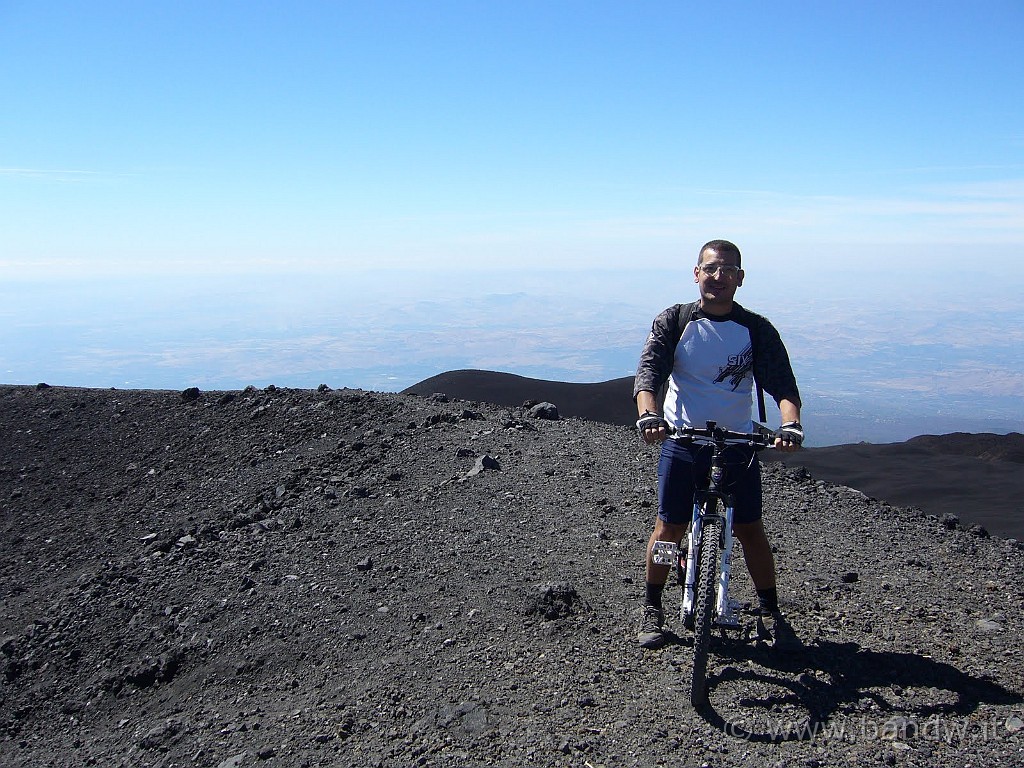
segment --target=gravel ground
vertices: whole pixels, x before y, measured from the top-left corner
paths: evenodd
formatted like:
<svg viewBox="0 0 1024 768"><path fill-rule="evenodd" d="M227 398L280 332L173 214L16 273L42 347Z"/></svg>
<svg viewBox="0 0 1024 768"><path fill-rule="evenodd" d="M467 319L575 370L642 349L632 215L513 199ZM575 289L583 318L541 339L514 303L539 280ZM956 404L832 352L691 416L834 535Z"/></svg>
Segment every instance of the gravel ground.
<svg viewBox="0 0 1024 768"><path fill-rule="evenodd" d="M0 730L0 764L7 766L296 766L523 765L1016 766L1024 763L1024 553L1014 541L987 537L909 508L892 506L774 462L765 467L766 524L777 553L782 604L804 647L788 654L741 638L720 639L712 649L710 707L696 712L685 703L690 647L685 630L674 621L679 640L654 653L637 648L635 634L643 582L643 549L655 511L655 449L641 446L630 429L587 421L534 419L522 408L358 391L255 389L230 393L0 387ZM754 597L740 557L736 558L735 595ZM671 588L666 607L675 612L679 594Z"/></svg>

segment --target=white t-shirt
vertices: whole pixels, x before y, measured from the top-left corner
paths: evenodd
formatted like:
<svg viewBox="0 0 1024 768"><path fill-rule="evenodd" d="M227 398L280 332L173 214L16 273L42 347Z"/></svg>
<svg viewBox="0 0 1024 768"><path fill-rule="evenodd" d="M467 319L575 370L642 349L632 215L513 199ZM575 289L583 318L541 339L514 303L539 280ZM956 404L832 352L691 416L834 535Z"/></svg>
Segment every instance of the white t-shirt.
<svg viewBox="0 0 1024 768"><path fill-rule="evenodd" d="M686 325L676 348L664 406L664 417L674 427L703 427L708 420L713 420L721 427L740 432L750 432L753 428L752 418L753 358L750 332L747 327L731 320L715 320L708 317L699 317Z"/></svg>

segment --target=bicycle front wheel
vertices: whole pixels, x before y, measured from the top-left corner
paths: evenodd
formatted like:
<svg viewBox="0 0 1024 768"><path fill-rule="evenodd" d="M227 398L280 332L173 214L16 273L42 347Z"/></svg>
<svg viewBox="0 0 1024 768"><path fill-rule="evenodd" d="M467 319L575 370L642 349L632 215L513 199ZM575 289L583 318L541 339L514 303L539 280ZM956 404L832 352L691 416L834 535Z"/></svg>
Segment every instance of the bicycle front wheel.
<svg viewBox="0 0 1024 768"><path fill-rule="evenodd" d="M711 499L707 501L706 516L702 525L697 572L698 581L694 612L694 621L693 668L689 696L691 703L695 706L705 703L707 696L707 668L715 602L715 591L718 573L719 548L722 532L722 521L717 515L717 502Z"/></svg>

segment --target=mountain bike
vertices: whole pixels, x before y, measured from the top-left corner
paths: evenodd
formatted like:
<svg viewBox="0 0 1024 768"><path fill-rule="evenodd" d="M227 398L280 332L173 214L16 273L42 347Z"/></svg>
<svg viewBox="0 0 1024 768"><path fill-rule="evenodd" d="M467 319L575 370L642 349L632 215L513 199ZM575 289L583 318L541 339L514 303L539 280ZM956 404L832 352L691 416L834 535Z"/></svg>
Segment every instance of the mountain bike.
<svg viewBox="0 0 1024 768"><path fill-rule="evenodd" d="M729 446L744 445L758 450L772 446L774 439L770 430L748 433L733 432L717 426L715 422L709 420L704 428L685 427L675 430L678 439L687 439L698 445L708 446L712 453L706 490L696 490L686 552L682 552L675 542L655 541L652 551L653 563L677 568L682 588L681 618L684 625L693 631L693 669L689 687L689 698L694 707L704 703L707 696L707 672L712 628L741 630L738 614L740 603L730 598L728 592L732 560L734 497L728 490L728 463L726 454Z"/></svg>

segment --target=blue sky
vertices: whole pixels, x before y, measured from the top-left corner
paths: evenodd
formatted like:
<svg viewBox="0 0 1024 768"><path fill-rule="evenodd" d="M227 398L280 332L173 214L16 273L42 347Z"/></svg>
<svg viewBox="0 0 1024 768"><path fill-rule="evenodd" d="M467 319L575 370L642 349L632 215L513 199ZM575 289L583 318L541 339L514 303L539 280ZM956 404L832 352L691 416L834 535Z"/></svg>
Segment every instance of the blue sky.
<svg viewBox="0 0 1024 768"><path fill-rule="evenodd" d="M0 132L1 276L100 269L158 272L183 264L312 269L489 261L492 266L628 266L638 259L672 256L720 233L775 255L789 243L835 250L844 259L861 243L951 247L979 240L1019 248L1024 237L1024 72L1019 55L1024 6L1013 2L663 3L592 2L4 3L0 6Z"/></svg>
<svg viewBox="0 0 1024 768"><path fill-rule="evenodd" d="M194 341L199 309L252 327L250 342L284 332L334 303L351 309L333 322L345 324L388 302L527 290L586 283L590 302L618 311L623 332L670 302L691 299L690 266L702 241L728 236L745 250L749 303L799 330L801 302L811 299L842 317L867 298L873 308L926 309L961 293L968 302L1005 302L1024 281L1024 71L1020 61L1024 6L1019 2L529 2L0 2L0 294L6 338L0 336L0 379L15 382L74 375L74 366L48 369L73 325L113 344L117 323L161 327L169 345ZM192 304L198 279L210 290L248 280L244 297ZM117 381L177 384L112 362ZM623 373L586 365L590 380ZM34 349L31 364L11 350ZM322 370L344 371L340 357ZM128 349L137 361L151 351Z"/></svg>

